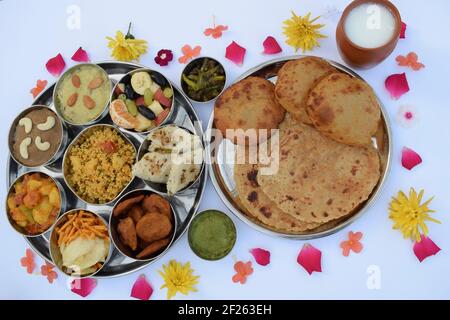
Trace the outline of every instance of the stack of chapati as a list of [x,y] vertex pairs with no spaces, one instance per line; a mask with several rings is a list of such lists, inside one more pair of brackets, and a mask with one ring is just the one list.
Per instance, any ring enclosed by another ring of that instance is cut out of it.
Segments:
[[[279,231],[293,233],[303,233],[330,228],[338,221],[344,219],[356,211],[371,195],[380,177],[380,161],[378,152],[370,143],[379,126],[381,112],[376,98],[371,88],[363,81],[340,72],[324,60],[312,56],[286,62],[278,73],[278,79],[274,89],[274,96],[280,107],[287,111],[282,123],[278,123],[277,150],[272,150],[272,158],[277,159],[277,171],[262,170],[267,166],[262,164],[236,163],[234,175],[239,201],[246,214],[267,227]],[[230,92],[234,95],[243,94],[251,100],[251,92]],[[258,146],[241,145],[237,148],[257,149]],[[272,108],[278,107],[272,102]],[[260,105],[267,106],[259,100]],[[255,119],[256,123],[263,120]]]

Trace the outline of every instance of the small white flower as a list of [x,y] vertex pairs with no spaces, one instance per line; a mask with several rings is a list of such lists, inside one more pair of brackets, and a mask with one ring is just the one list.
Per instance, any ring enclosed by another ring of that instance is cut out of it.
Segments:
[[418,120],[418,113],[415,107],[414,107],[410,105],[405,105],[399,107],[397,115],[397,120],[399,124],[403,127],[407,128],[411,128],[416,125],[416,124]]

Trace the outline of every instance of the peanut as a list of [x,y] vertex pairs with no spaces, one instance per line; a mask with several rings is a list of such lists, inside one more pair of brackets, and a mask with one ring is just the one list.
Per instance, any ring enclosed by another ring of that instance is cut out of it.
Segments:
[[88,83],[88,88],[92,90],[97,88],[101,86],[103,83],[103,79],[101,77],[97,77],[90,81],[89,85]]
[[72,106],[76,103],[78,97],[78,93],[73,93],[68,99],[67,101],[67,105],[71,107]]
[[81,84],[81,81],[79,76],[75,74],[73,74],[71,79],[72,81],[73,86],[77,88],[79,88]]

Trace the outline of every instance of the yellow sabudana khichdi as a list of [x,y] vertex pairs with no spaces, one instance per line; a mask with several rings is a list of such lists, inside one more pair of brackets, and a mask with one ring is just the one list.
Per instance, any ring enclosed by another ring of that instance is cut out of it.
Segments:
[[115,128],[108,127],[100,127],[87,132],[79,138],[67,155],[66,178],[69,184],[79,197],[90,203],[102,204],[112,201],[129,183],[132,179],[132,167],[135,157],[135,150],[131,144],[120,135]]

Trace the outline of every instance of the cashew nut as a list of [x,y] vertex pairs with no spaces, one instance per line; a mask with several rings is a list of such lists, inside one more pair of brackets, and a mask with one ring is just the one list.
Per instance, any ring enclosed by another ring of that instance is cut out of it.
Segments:
[[54,117],[52,116],[48,116],[46,122],[42,123],[37,125],[37,128],[42,131],[46,131],[49,130],[54,127],[55,123],[56,122]]
[[21,157],[25,159],[28,159],[29,155],[28,154],[28,146],[31,144],[32,140],[30,137],[26,137],[20,144],[19,149]]
[[37,148],[41,151],[47,151],[50,147],[50,143],[48,142],[43,142],[40,136],[37,136],[35,139],[35,144]]
[[26,117],[19,119],[19,126],[23,126],[25,131],[27,134],[31,132],[32,128],[32,120],[30,118]]

